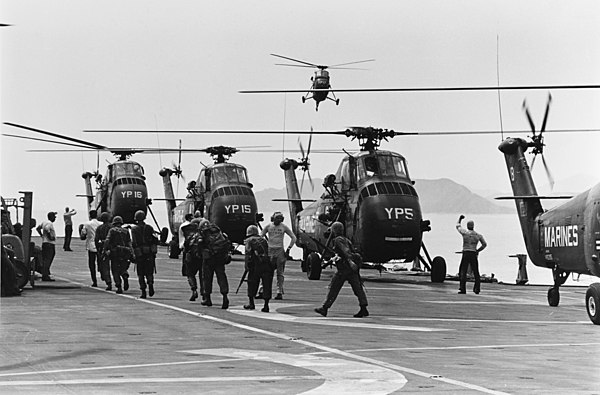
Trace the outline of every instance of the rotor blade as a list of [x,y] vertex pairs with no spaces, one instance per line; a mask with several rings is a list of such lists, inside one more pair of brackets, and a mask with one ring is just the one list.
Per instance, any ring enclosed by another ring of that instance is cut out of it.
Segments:
[[365,71],[370,69],[355,67],[335,67],[331,66],[333,67],[328,67],[328,69],[341,70],[361,70]]
[[554,179],[545,160],[543,153],[541,155],[544,168],[549,182],[551,190],[552,192],[555,183]]
[[301,153],[302,158],[306,158],[305,157],[303,146],[301,142],[300,138],[298,138],[298,142]]
[[420,87],[398,88],[367,88],[345,89],[315,89],[261,90],[244,90],[238,92],[240,93],[295,93],[318,92],[404,92],[417,92],[440,91],[478,91],[519,90],[559,90],[564,89],[568,90],[581,89],[600,89],[600,85],[596,84],[589,84],[585,85],[563,85],[511,86],[475,86],[453,87]]
[[372,62],[376,60],[374,59],[368,59],[366,60],[356,61],[344,63],[332,65],[328,68],[333,68],[335,67],[348,65],[353,64],[357,64],[361,63]]
[[178,169],[180,169],[181,161],[181,151],[182,141],[183,140],[179,139],[179,145],[178,162],[178,166],[177,164]]
[[302,65],[289,64],[275,63],[275,65],[291,67],[295,67],[310,68],[315,68],[314,66]]
[[[87,133],[151,133],[174,134],[263,134],[267,135],[272,134],[294,134],[301,135],[314,133],[306,130],[236,130],[146,130],[142,129],[136,130],[124,130],[120,129],[104,130],[83,130]],[[501,130],[484,130],[456,131],[448,131],[397,132],[397,134],[426,136],[451,135],[501,134]],[[593,132],[599,132],[600,128],[592,128],[588,129],[558,129],[546,130],[545,133],[570,133]],[[345,131],[322,130],[314,132],[317,134],[330,135],[345,135]],[[530,133],[526,130],[505,130],[504,133],[513,134],[517,134]]]
[[533,169],[537,155],[538,154],[534,155],[534,156],[531,163],[530,170],[531,171],[533,171]]
[[308,158],[308,157],[310,153],[312,141],[312,137],[313,135],[312,133],[313,129],[311,125],[311,134],[309,136],[309,141],[307,151],[306,157]]
[[311,186],[311,192],[314,192],[314,185],[310,172],[310,170],[307,170],[309,182]]
[[306,171],[303,171],[302,180],[301,178],[300,194],[302,193],[304,181]]
[[525,100],[524,99],[522,106],[522,107],[524,110],[530,126],[531,130],[533,132],[534,136],[536,132],[534,123],[531,116],[527,105]]
[[304,61],[284,56],[271,53],[270,55],[276,57],[300,63],[314,67],[318,67],[318,65]]
[[552,98],[551,94],[549,94],[547,104],[543,121],[540,131],[540,133],[545,131],[547,121],[549,112],[550,104],[552,100]]
[[87,146],[91,148],[98,149],[106,149],[107,147],[97,144],[86,141],[81,140],[66,136],[34,128],[26,126],[8,122],[4,122],[5,125],[12,126],[18,128],[27,130],[43,134],[73,142]]
[[93,150],[90,147],[82,145],[56,141],[24,136],[20,135],[6,134],[3,133],[2,136],[12,137],[21,139],[38,141],[51,143],[63,145],[76,147],[81,148],[85,148],[89,150]]

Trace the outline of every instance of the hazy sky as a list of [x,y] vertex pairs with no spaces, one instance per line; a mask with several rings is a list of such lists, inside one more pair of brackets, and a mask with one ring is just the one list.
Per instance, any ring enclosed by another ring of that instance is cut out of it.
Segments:
[[[340,106],[325,101],[315,113],[313,100],[302,105],[300,94],[244,95],[239,90],[309,88],[312,69],[275,66],[270,52],[319,64],[334,64],[373,58],[377,61],[365,64],[366,71],[331,70],[332,88],[426,87],[430,86],[497,85],[497,38],[498,42],[500,85],[600,84],[600,3],[596,1],[246,1],[51,1],[1,0],[0,21],[14,26],[1,28],[1,121],[19,123],[111,146],[176,147],[180,137],[185,147],[268,145],[274,149],[297,148],[297,136],[163,135],[88,134],[83,129],[204,129],[341,130],[349,126],[371,126],[410,131],[500,130],[498,92],[394,93],[339,93]],[[29,153],[28,149],[55,148],[49,144],[1,138],[1,195],[15,197],[21,189],[34,191],[35,212],[62,211],[66,205],[85,212],[85,200],[74,195],[84,193],[81,172],[96,169],[96,153]],[[405,155],[412,178],[450,178],[476,191],[510,191],[503,157],[497,149],[502,137],[498,136],[398,137],[381,146]],[[545,155],[560,189],[587,188],[599,181],[600,133],[573,135],[547,134]],[[555,91],[547,129],[600,128],[600,90]],[[526,98],[537,126],[541,125],[548,91],[501,92],[500,96],[504,130],[529,130],[521,105]],[[278,165],[283,154],[239,153],[232,159],[246,166],[256,190],[284,186],[283,174]],[[158,170],[177,159],[175,154],[134,156],[146,169],[150,197],[164,197]],[[311,173],[320,178],[335,171],[343,154],[313,155]],[[202,163],[211,162],[206,154],[186,154],[181,164],[188,180],[197,178]],[[314,135],[313,148],[332,149],[357,147],[343,137]],[[547,183],[539,164],[533,173],[541,185]],[[3,125],[3,133],[25,133]],[[113,156],[101,154],[101,167]],[[177,196],[184,197],[183,182]],[[154,207],[164,211],[162,202]]]

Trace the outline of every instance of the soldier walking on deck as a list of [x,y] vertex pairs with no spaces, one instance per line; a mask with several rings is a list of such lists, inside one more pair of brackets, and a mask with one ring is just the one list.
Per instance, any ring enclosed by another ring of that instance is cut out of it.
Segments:
[[357,296],[360,309],[353,317],[360,318],[370,315],[367,309],[368,303],[367,298],[362,285],[359,272],[362,259],[359,255],[353,252],[353,247],[351,241],[344,236],[344,228],[342,223],[337,221],[332,224],[330,228],[333,240],[333,249],[336,254],[334,258],[336,261],[336,272],[332,278],[329,286],[329,290],[325,301],[321,307],[315,309],[315,312],[327,317],[328,310],[333,304],[345,282],[349,282],[355,295]]
[[269,301],[272,295],[272,286],[274,270],[273,262],[268,255],[268,245],[266,240],[259,236],[259,232],[256,225],[249,225],[246,232],[247,237],[244,242],[245,244],[245,270],[248,274],[248,293],[249,303],[243,306],[245,310],[251,310],[255,309],[254,298],[259,287],[259,283],[262,279],[264,305],[261,312],[269,312]]
[[115,284],[117,288],[116,293],[121,294],[129,288],[128,278],[129,278],[128,270],[133,253],[131,239],[128,230],[122,227],[123,223],[123,219],[119,216],[115,216],[112,223],[113,227],[109,230],[105,245],[104,250],[110,261],[111,270]]
[[140,298],[146,299],[146,285],[148,288],[148,294],[151,298],[155,294],[154,283],[155,261],[159,240],[154,234],[154,230],[152,226],[144,222],[146,215],[142,210],[138,210],[134,215],[136,223],[132,228],[131,232],[136,268],[141,294]]
[[104,245],[110,229],[112,226],[109,213],[103,211],[99,218],[102,223],[96,230],[95,233],[94,242],[96,246],[97,254],[98,271],[100,272],[101,279],[107,284],[106,291],[112,291],[112,284],[110,268],[110,261],[108,257],[104,252]]
[[[462,228],[461,221],[466,217],[461,214],[455,227],[463,237],[462,257],[459,268],[460,287],[458,293],[461,294],[466,294],[467,271],[470,265],[473,272],[474,278],[474,284],[473,291],[476,295],[480,293],[480,278],[478,258],[478,254],[486,248],[487,244],[482,234],[480,234],[474,231],[474,221],[471,220],[467,222],[467,229]],[[476,247],[481,243],[480,248]]]

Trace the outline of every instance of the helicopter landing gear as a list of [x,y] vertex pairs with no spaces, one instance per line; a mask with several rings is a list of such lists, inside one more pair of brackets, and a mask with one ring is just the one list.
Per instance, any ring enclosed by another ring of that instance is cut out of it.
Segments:
[[592,283],[588,288],[586,295],[586,309],[589,317],[592,322],[597,325],[600,325],[600,283]]
[[560,299],[559,287],[564,284],[568,277],[570,273],[562,270],[557,267],[553,267],[554,286],[548,289],[547,298],[549,306],[555,307],[559,305]]
[[339,98],[335,100],[336,105],[339,105],[340,99]]
[[302,98],[302,103],[305,103],[306,99],[303,95]]
[[315,252],[311,252],[308,256],[306,260],[307,271],[307,275],[309,280],[319,280],[321,275],[322,267],[322,260],[320,256]]

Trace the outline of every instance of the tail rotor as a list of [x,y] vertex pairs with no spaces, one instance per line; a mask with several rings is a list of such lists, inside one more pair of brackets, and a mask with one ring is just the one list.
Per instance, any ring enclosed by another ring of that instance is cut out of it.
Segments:
[[532,132],[531,141],[529,145],[532,149],[531,153],[535,154],[530,165],[532,172],[537,155],[540,154],[544,168],[551,190],[553,189],[555,181],[548,166],[543,153],[545,144],[543,133],[545,130],[548,118],[550,106],[553,97],[549,94],[545,112],[542,125],[539,133],[536,133],[535,125],[532,118],[525,100],[523,103],[523,108],[527,117]]
[[309,182],[311,186],[311,191],[314,191],[314,184],[310,172],[309,168],[310,164],[309,160],[309,156],[312,143],[312,135],[313,129],[311,126],[311,132],[309,136],[309,141],[307,150],[305,155],[303,146],[299,138],[298,141],[299,146],[302,156],[301,160],[299,162],[299,167],[303,169],[303,173],[301,181],[300,192],[302,192],[305,176],[307,173]]

